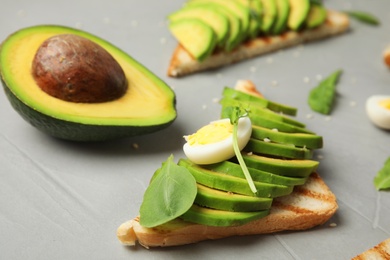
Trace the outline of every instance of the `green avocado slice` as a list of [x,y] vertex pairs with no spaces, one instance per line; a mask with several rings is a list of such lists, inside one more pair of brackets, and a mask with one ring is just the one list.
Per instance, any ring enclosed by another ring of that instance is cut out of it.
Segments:
[[287,23],[289,18],[290,10],[289,0],[276,0],[277,14],[275,22],[272,28],[272,33],[276,35],[278,35],[285,31],[287,27]]
[[197,182],[206,186],[217,189],[240,194],[244,195],[262,197],[270,198],[277,197],[289,194],[292,192],[293,186],[288,186],[273,184],[259,182],[255,182],[255,185],[258,191],[257,194],[253,194],[249,186],[247,181],[244,179],[215,172],[209,170],[201,167],[187,160],[180,159],[178,165],[186,167],[195,178]]
[[188,211],[181,216],[183,220],[205,225],[212,226],[235,226],[242,225],[251,221],[267,216],[269,213],[269,209],[265,210],[250,212],[237,212],[221,210],[212,209],[198,206],[199,205],[194,204]]
[[262,4],[263,8],[262,20],[261,25],[261,31],[265,34],[269,34],[272,27],[275,22],[277,15],[277,13],[276,0],[260,0]]
[[313,134],[299,133],[287,133],[281,132],[258,126],[252,125],[252,133],[251,137],[257,139],[261,140],[268,139],[276,143],[289,144],[293,144],[298,147],[306,147],[310,149],[318,149],[323,147],[323,140],[322,136],[317,135]]
[[304,23],[308,15],[310,8],[310,0],[289,0],[290,6],[290,13],[288,19],[288,28],[289,28],[296,31],[300,29]]
[[311,150],[304,148],[299,148],[292,145],[281,144],[269,142],[264,141],[251,138],[246,146],[244,150],[248,152],[252,152],[256,154],[278,158],[293,159],[311,159],[313,154]]
[[217,37],[212,28],[206,23],[198,19],[194,18],[186,18],[173,21],[169,25],[169,29],[178,41],[197,61],[202,61],[211,55],[217,43]]
[[243,158],[248,167],[250,167],[273,173],[278,175],[294,177],[301,177],[305,178],[309,176],[313,172],[318,168],[319,162],[312,160],[292,160],[272,158],[253,154],[243,154]]
[[217,36],[218,40],[218,45],[223,46],[229,36],[229,19],[220,11],[216,8],[212,6],[190,6],[181,9],[173,13],[168,16],[168,21],[173,22],[181,19],[190,18],[195,18],[199,19],[210,26],[211,26]]
[[[248,167],[249,173],[250,171],[251,176],[254,181],[269,183],[282,185],[286,186],[290,186],[301,185],[305,183],[307,178],[282,176],[274,174],[257,169]],[[218,163],[209,165],[203,165],[202,167],[210,170],[216,172],[222,173],[233,176],[241,178],[245,178],[244,174],[240,165],[237,163],[230,161],[226,161]]]
[[241,26],[240,40],[244,40],[247,36],[249,30],[250,18],[250,9],[243,5],[238,1],[234,0],[225,1],[227,0],[191,0],[187,2],[188,6],[192,5],[196,5],[201,4],[199,5],[207,4],[211,3],[216,4],[228,10],[233,14],[239,19],[240,19],[241,24],[242,28]]
[[269,100],[264,98],[255,96],[227,87],[226,86],[223,90],[223,95],[224,99],[225,97],[236,100],[247,102],[252,102],[257,105],[264,108],[267,108],[275,112],[281,112],[285,114],[295,116],[297,112],[297,109],[293,107],[278,103]]
[[213,189],[203,185],[197,183],[198,190],[197,195],[195,199],[195,203],[202,206],[215,209],[231,211],[240,211],[244,212],[253,211],[265,210],[270,208],[272,203],[272,198],[265,198],[257,197],[242,195],[224,191]]
[[[68,27],[52,25],[39,25],[21,29],[11,35],[0,45],[0,76],[6,94],[13,108],[27,121],[41,131],[58,138],[75,141],[103,141],[150,133],[169,126],[176,119],[175,95],[171,88],[150,71],[123,51],[106,41],[87,32]],[[73,34],[89,40],[101,46],[115,59],[123,70],[127,80],[128,88],[123,96],[113,101],[98,103],[78,103],[61,100],[52,96],[41,90],[34,79],[31,72],[31,65],[38,48],[49,38],[64,34]]]
[[321,5],[317,4],[311,4],[309,12],[307,17],[305,23],[306,28],[311,29],[317,27],[325,22],[327,14],[327,13],[326,9]]

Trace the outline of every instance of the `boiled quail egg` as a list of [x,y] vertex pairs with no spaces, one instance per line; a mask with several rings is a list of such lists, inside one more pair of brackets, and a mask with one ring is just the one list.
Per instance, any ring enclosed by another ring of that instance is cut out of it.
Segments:
[[[235,154],[233,146],[233,126],[230,122],[229,118],[214,121],[198,130],[195,134],[184,136],[186,142],[183,147],[184,152],[188,159],[197,164],[211,164],[227,160],[233,157]],[[238,120],[237,141],[239,149],[241,150],[245,147],[249,140],[251,135],[252,129],[251,120],[247,117],[243,117]]]
[[384,129],[390,129],[390,96],[382,95],[376,95],[369,97],[366,103],[366,111],[371,121],[377,126]]

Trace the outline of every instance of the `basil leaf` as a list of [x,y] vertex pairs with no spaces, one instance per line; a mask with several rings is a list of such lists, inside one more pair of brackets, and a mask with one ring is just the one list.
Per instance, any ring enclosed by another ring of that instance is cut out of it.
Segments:
[[374,25],[379,25],[380,23],[379,19],[372,14],[366,12],[358,11],[346,11],[344,12],[350,16],[350,17],[354,18],[359,21],[369,24]]
[[377,190],[381,190],[390,189],[390,156],[386,161],[383,168],[380,170],[374,178],[374,184]]
[[333,104],[336,91],[336,85],[341,74],[343,70],[338,70],[332,74],[322,81],[321,81],[319,85],[310,91],[308,99],[308,103],[312,110],[318,112],[322,114],[330,114]]
[[165,223],[178,217],[186,212],[192,205],[197,194],[197,187],[195,178],[193,176],[185,167],[179,166],[173,162],[173,154],[162,165],[162,167],[154,174],[151,182],[145,192],[140,209],[140,224],[145,227],[154,227]]

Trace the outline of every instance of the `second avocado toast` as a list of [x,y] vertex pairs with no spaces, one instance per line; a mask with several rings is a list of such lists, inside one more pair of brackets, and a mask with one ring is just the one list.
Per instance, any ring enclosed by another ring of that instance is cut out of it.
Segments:
[[[322,137],[311,132],[302,123],[291,118],[297,112],[295,108],[274,102],[261,97],[238,90],[226,87],[223,91],[221,118],[228,118],[229,108],[233,105],[246,111],[245,117],[250,119],[252,128],[249,140],[241,151],[240,155],[215,163],[199,164],[192,162],[190,158],[181,158],[177,165],[186,168],[196,181],[197,192],[192,205],[178,217],[155,226],[146,227],[141,224],[143,216],[157,213],[143,211],[140,216],[126,222],[118,228],[117,236],[124,245],[135,245],[136,241],[146,247],[183,245],[209,239],[216,239],[230,236],[269,233],[284,230],[298,230],[310,228],[325,222],[334,214],[338,206],[334,195],[316,172],[319,163],[312,159],[312,150],[322,148]],[[255,194],[251,189],[240,160],[241,156],[248,169],[256,191]],[[155,182],[155,176],[163,170],[165,162],[162,168],[156,171],[151,183]]]

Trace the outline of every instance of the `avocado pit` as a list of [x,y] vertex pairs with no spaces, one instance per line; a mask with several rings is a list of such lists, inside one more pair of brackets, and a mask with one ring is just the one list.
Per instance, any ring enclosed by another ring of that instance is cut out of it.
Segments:
[[61,34],[52,37],[46,40],[41,44],[36,53],[32,63],[32,74],[37,84],[43,91],[52,96],[65,101],[80,103],[97,103],[106,102],[118,99],[124,95],[128,86],[125,74],[118,62],[103,48],[92,41],[77,35],[71,34]]

